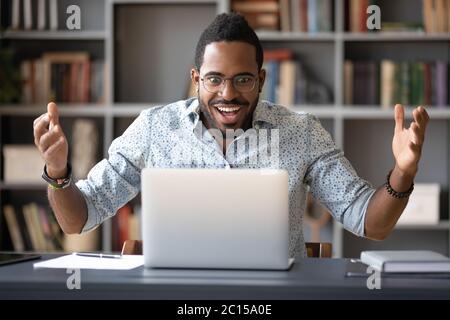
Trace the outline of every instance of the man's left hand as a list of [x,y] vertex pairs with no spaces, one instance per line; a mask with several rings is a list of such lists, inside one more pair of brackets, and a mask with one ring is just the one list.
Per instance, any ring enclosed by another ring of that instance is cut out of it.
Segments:
[[402,105],[398,104],[395,107],[395,130],[392,144],[392,148],[396,163],[396,167],[404,174],[409,176],[414,177],[418,169],[418,164],[420,159],[422,147],[424,142],[425,132],[429,119],[430,119],[424,107],[419,106],[413,110],[413,115],[414,121],[410,124],[409,128],[405,128],[404,123],[404,109]]

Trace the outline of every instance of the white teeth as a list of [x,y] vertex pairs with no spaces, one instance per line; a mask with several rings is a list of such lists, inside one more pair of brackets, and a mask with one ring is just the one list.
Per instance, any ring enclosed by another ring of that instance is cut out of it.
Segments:
[[218,110],[222,112],[235,112],[239,110],[241,108],[237,107],[217,107]]

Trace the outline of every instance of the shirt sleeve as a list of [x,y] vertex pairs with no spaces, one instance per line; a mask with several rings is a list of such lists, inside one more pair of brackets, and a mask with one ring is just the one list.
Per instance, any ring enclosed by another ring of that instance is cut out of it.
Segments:
[[306,171],[305,178],[306,183],[310,186],[310,190],[315,198],[325,206],[336,220],[343,224],[346,229],[359,236],[364,236],[364,222],[368,204],[370,199],[376,190],[365,180],[359,177],[350,163],[345,157],[343,152],[336,147],[330,135],[321,125],[318,119],[314,116],[310,115],[308,119],[308,141],[306,145],[309,149],[308,167]]
[[88,220],[83,228],[82,233],[92,230],[99,225],[105,220],[115,215],[118,209],[135,197],[138,193],[140,189],[140,177],[141,171],[146,165],[148,158],[150,130],[148,110],[144,110],[120,137],[116,138],[112,143],[108,151],[109,159],[104,159],[95,165],[90,171],[86,179],[77,181],[76,185],[82,193],[85,199],[88,210]]

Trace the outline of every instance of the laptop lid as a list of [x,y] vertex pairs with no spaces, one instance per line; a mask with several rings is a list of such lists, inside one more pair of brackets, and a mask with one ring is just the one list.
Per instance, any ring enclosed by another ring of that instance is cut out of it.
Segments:
[[177,268],[266,269],[285,269],[289,268],[288,255],[289,218],[288,203],[288,175],[286,171],[265,169],[260,170],[234,169],[230,170],[218,169],[159,169],[147,168],[142,171],[142,229],[145,266],[150,267]]

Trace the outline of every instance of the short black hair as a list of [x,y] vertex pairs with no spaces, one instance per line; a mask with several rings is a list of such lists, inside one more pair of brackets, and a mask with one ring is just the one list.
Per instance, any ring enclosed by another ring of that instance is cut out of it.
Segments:
[[233,12],[229,13],[224,13],[217,16],[214,20],[202,33],[196,47],[195,60],[195,66],[199,71],[203,61],[205,47],[212,42],[231,41],[239,41],[247,43],[254,46],[256,50],[256,61],[258,66],[258,70],[261,70],[263,62],[263,50],[260,41],[255,32],[249,25],[245,18],[240,14]]

